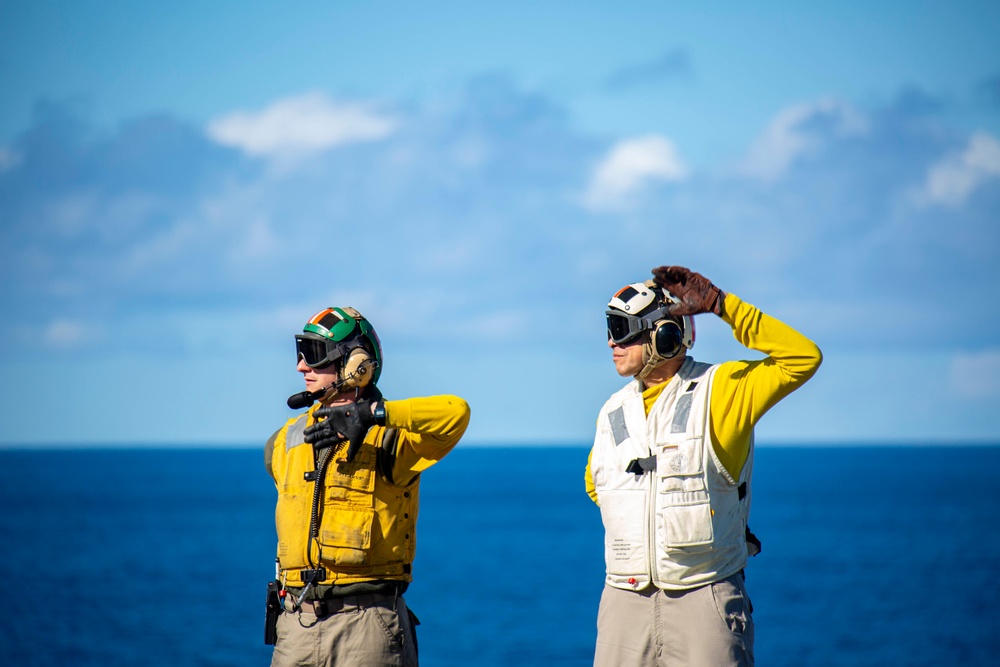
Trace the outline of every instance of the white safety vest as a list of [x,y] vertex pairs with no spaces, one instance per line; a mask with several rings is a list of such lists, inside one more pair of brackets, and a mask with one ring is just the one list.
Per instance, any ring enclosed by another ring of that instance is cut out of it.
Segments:
[[734,479],[717,458],[710,437],[709,403],[713,376],[717,367],[688,358],[664,389],[646,416],[640,383],[634,380],[613,395],[601,409],[591,460],[591,470],[606,533],[605,552],[608,585],[638,591],[652,584],[662,589],[683,590],[718,581],[740,571],[747,561],[746,528],[750,502],[749,484],[753,460],[752,436],[748,457],[738,479]]

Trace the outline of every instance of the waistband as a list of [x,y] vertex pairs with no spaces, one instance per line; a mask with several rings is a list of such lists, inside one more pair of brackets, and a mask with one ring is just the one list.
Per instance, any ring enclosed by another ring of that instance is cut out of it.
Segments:
[[[338,598],[368,594],[379,594],[391,596],[402,595],[407,589],[409,584],[405,581],[385,580],[357,582],[350,584],[328,585],[316,585],[307,590],[306,599],[313,601],[317,600]],[[294,595],[297,599],[305,587],[287,586],[288,595]]]
[[299,611],[320,617],[338,613],[347,612],[375,606],[384,606],[395,607],[400,594],[365,593],[367,594],[354,595],[316,600],[304,600],[299,605],[295,605],[294,598],[290,595],[285,597],[282,602],[282,608],[286,611]]

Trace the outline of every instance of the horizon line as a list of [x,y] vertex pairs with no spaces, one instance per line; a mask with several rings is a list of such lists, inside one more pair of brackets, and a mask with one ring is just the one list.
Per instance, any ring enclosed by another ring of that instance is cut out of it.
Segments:
[[[95,450],[263,450],[263,444],[239,442],[126,442],[122,441],[100,442],[0,442],[0,451]],[[938,447],[981,447],[1000,446],[1000,439],[969,438],[965,439],[933,439],[911,440],[902,439],[840,440],[821,439],[807,440],[797,440],[785,439],[755,443],[756,448],[832,448],[917,447],[921,448]],[[592,446],[590,442],[576,441],[478,441],[465,443],[460,442],[456,449],[588,449]]]

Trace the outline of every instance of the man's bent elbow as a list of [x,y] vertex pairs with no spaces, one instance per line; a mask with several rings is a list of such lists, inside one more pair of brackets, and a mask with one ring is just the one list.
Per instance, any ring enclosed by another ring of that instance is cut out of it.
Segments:
[[810,340],[810,345],[808,350],[804,350],[803,359],[803,368],[798,379],[798,384],[804,383],[814,376],[821,365],[823,360],[823,354],[819,347]]
[[465,431],[469,424],[471,416],[471,408],[466,400],[454,395],[449,395],[444,398],[453,415],[449,430],[455,433],[460,437]]

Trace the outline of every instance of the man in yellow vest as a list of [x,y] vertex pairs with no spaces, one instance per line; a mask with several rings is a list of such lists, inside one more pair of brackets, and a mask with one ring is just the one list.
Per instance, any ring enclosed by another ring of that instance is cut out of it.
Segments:
[[382,368],[382,346],[371,324],[354,308],[327,308],[310,318],[297,340],[297,370],[303,374],[307,390],[288,399],[292,409],[309,408],[304,414],[291,419],[266,442],[264,463],[277,488],[276,526],[278,542],[276,579],[269,588],[265,641],[275,645],[271,666],[331,665],[356,667],[417,666],[416,618],[402,596],[412,578],[411,567],[414,558],[420,474],[443,458],[458,442],[469,423],[470,410],[465,400],[451,395],[385,401],[377,387]]
[[[753,666],[754,627],[742,569],[761,546],[746,525],[750,507],[754,425],[773,405],[808,380],[822,363],[820,349],[806,337],[730,293],[724,293],[703,276],[677,265],[653,269],[654,280],[628,285],[614,295],[607,306],[608,342],[618,374],[634,378],[606,402],[599,414],[597,431],[585,474],[586,490],[600,508],[605,529],[606,582],[599,607],[595,667]],[[740,344],[767,355],[763,359],[709,364],[696,362],[685,353],[694,345],[694,315],[712,312],[730,326]]]

